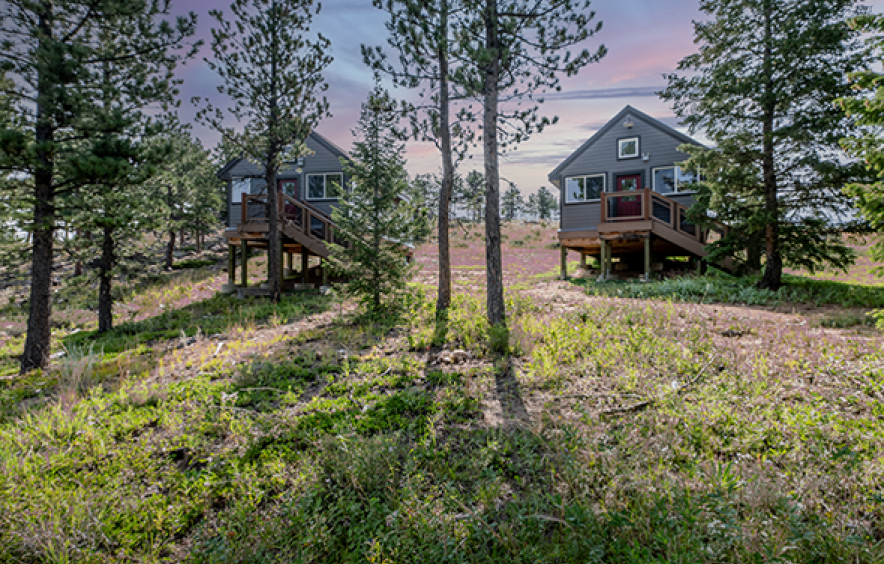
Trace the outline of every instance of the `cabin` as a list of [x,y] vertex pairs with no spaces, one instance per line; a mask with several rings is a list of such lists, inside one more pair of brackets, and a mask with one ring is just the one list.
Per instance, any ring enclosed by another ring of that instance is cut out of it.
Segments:
[[[349,160],[347,153],[315,131],[310,133],[305,142],[312,153],[282,167],[278,176],[279,227],[283,257],[283,289],[304,289],[327,284],[327,274],[324,262],[330,253],[329,243],[335,242],[335,226],[330,215],[348,181],[343,163]],[[223,290],[230,292],[237,291],[241,297],[245,295],[264,295],[266,288],[248,288],[248,258],[257,250],[268,249],[269,221],[267,215],[267,189],[262,168],[244,157],[230,162],[217,173],[218,177],[227,182],[227,200],[228,222],[224,233],[229,249],[228,281]],[[299,268],[295,269],[294,256],[300,256]],[[237,284],[237,266],[239,266],[239,284]]]
[[620,273],[638,273],[648,279],[654,270],[662,270],[668,259],[682,256],[702,268],[706,244],[720,235],[721,231],[701,229],[686,220],[686,211],[694,202],[694,185],[698,177],[696,171],[682,169],[677,163],[687,160],[688,155],[677,148],[684,144],[702,145],[697,141],[631,106],[626,106],[548,175],[548,180],[560,190],[560,228],[558,232],[562,255],[562,277],[567,276],[567,252],[580,252],[582,268],[586,268],[586,257],[597,257],[603,280]]

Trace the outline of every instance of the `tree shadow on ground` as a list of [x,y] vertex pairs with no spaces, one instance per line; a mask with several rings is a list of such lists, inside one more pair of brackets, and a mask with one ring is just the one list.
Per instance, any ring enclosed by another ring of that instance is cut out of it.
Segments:
[[520,385],[516,377],[515,370],[511,362],[507,360],[502,368],[495,372],[495,390],[497,398],[500,403],[505,427],[516,427],[527,426],[532,422],[524,402],[521,391]]

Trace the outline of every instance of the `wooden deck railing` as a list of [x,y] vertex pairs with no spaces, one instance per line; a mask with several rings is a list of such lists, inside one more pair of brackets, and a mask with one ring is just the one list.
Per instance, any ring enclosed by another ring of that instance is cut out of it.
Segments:
[[[346,245],[346,241],[339,236],[336,241],[335,226],[330,217],[320,210],[305,202],[300,201],[284,194],[280,194],[277,200],[278,206],[278,217],[279,221],[311,237],[325,242]],[[267,223],[268,198],[266,194],[259,194],[255,195],[243,195],[241,223],[245,225],[249,223]]]
[[726,233],[726,227],[721,224],[710,230],[701,229],[696,225],[687,221],[687,207],[648,188],[636,191],[622,192],[602,192],[601,197],[601,223],[611,223],[633,221],[645,221],[650,220],[658,222],[686,236],[704,244],[711,240],[710,235],[714,234],[720,237]]

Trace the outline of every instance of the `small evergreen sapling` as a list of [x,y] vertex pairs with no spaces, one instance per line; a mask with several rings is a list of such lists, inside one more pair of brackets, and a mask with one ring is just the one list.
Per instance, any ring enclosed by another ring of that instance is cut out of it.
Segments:
[[353,133],[356,138],[351,154],[352,162],[345,163],[345,173],[351,182],[331,216],[350,245],[346,247],[334,245],[336,266],[348,280],[344,287],[345,293],[358,299],[370,315],[378,315],[394,310],[400,296],[405,289],[410,268],[405,259],[406,246],[427,235],[429,226],[425,211],[417,209],[412,203],[402,197],[408,187],[401,130],[398,126],[401,118],[394,101],[380,86],[376,86],[362,107],[360,119]]

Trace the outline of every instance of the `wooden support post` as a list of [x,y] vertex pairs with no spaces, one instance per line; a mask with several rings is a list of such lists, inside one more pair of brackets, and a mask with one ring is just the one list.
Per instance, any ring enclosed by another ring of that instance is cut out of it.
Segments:
[[293,269],[293,253],[290,252],[286,253],[287,259],[287,269],[290,271],[294,270]]
[[236,249],[234,245],[230,244],[228,247],[228,283],[231,285],[235,285],[236,252]]
[[248,287],[248,263],[249,253],[247,243],[245,239],[242,239],[241,244],[241,286],[244,288]]
[[606,278],[607,256],[606,258],[607,250],[607,243],[603,240],[601,240],[600,253],[599,263],[601,275],[602,280]]
[[607,263],[605,271],[606,271],[606,278],[610,276],[613,271],[613,243],[605,242],[607,249],[607,254],[606,252],[607,259]]
[[560,249],[560,259],[561,279],[568,279],[567,264],[567,252],[568,250],[563,244]]
[[587,256],[585,252],[581,251],[580,254],[580,268],[584,270],[588,269],[587,268]]
[[328,258],[320,258],[320,262],[322,277],[322,286],[327,286],[327,276]]
[[645,279],[646,281],[650,280],[651,270],[651,238],[650,233],[647,238],[644,239],[644,265]]
[[303,285],[308,283],[309,253],[305,248],[302,248],[301,259],[302,257],[301,269],[302,281]]
[[[279,254],[279,271],[280,291],[281,293],[285,278],[284,259],[285,252],[284,247],[281,243],[280,245]],[[269,269],[269,260],[268,262],[268,271]],[[282,196],[281,192],[279,196]]]

